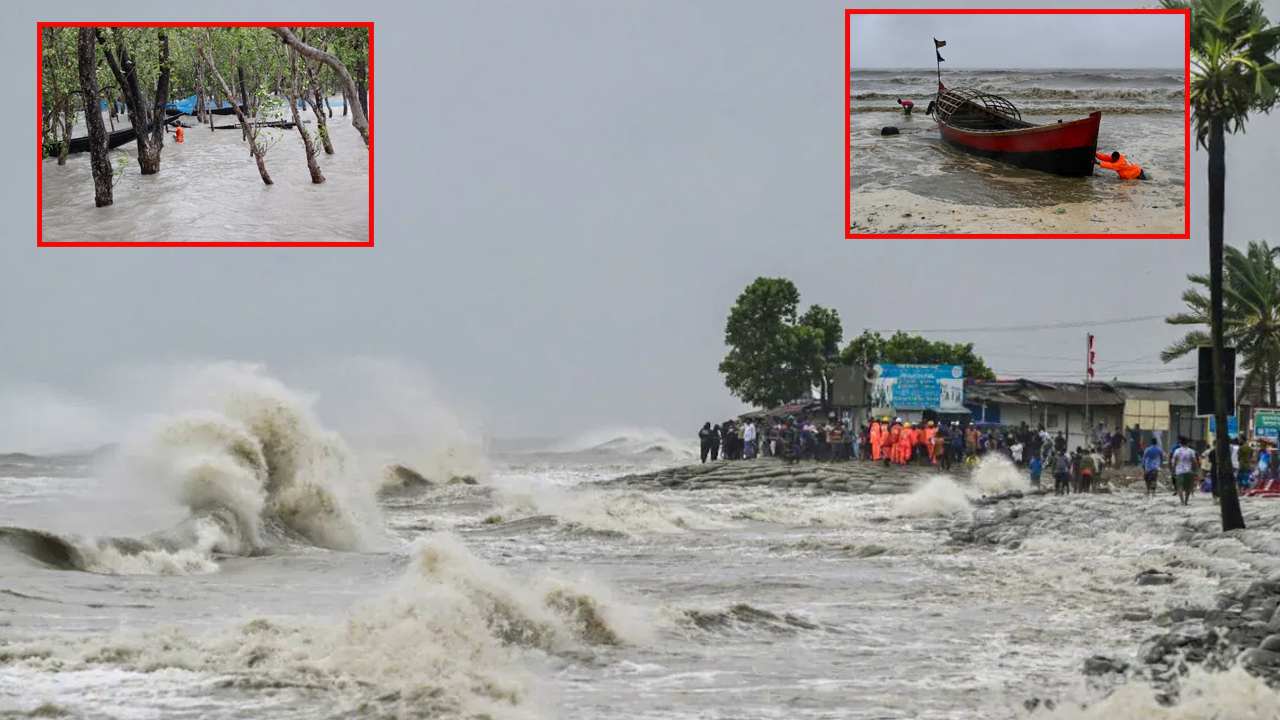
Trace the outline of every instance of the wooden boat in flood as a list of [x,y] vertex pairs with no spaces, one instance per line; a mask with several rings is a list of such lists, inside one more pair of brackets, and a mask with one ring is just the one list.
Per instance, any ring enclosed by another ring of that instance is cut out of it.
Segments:
[[[131,125],[120,130],[107,133],[107,145],[108,149],[118,148],[135,140],[136,135]],[[72,139],[68,142],[68,154],[74,154],[87,152],[91,149],[90,139],[87,135]],[[61,150],[61,141],[47,141],[43,143],[45,157],[58,157]],[[171,116],[165,122],[166,127],[179,122],[177,116]],[[149,132],[151,126],[147,126]]]
[[1083,119],[1049,125],[1036,125],[1022,120],[1020,113],[1013,104],[998,96],[967,88],[955,88],[940,92],[931,108],[945,142],[964,151],[1020,167],[1038,170],[1064,176],[1085,176],[1093,174],[1101,112],[1095,112]]

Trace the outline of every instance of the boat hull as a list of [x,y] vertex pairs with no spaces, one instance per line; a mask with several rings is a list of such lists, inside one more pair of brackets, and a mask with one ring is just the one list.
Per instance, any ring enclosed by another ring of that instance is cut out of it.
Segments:
[[[108,149],[115,149],[134,141],[137,137],[131,125],[120,130],[108,133],[107,141]],[[91,147],[90,140],[88,136],[71,139],[68,145],[68,154],[74,154],[88,152]],[[61,142],[44,142],[45,157],[58,157],[61,150]],[[179,120],[175,116],[167,119],[165,125],[175,124]]]
[[1066,123],[1000,131],[976,131],[955,127],[943,121],[937,121],[943,140],[952,146],[969,153],[1019,167],[1047,172],[1063,176],[1087,176],[1093,174],[1101,112],[1095,112],[1086,118]]

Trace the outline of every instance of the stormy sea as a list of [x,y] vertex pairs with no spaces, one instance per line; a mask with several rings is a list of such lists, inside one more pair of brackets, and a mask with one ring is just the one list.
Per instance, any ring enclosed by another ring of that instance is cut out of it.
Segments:
[[999,460],[958,475],[864,464],[784,467],[765,460],[718,464],[714,472],[679,480],[680,468],[697,461],[692,431],[608,430],[569,439],[493,440],[478,436],[439,407],[423,420],[424,399],[411,393],[373,393],[361,422],[325,412],[324,401],[253,366],[214,365],[191,372],[158,408],[121,423],[112,443],[74,453],[13,453],[0,456],[0,715],[10,717],[127,718],[564,718],[582,719],[967,718],[1275,718],[1280,699],[1255,652],[1248,667],[1225,655],[1210,669],[1202,627],[1223,620],[1232,593],[1245,593],[1240,617],[1259,618],[1280,599],[1280,531],[1280,500],[1245,499],[1250,531],[1222,538],[1211,501],[1198,497],[1185,509],[1168,493],[1148,502],[1136,491],[1061,498],[1035,495],[1023,474]]
[[[943,68],[942,81],[947,87],[968,87],[998,95],[1012,102],[1026,121],[1040,125],[1080,119],[1101,110],[1098,152],[1118,151],[1145,170],[1150,180],[1138,183],[1118,183],[1115,171],[1097,169],[1089,178],[1067,178],[1013,167],[969,155],[942,143],[934,118],[924,113],[937,90],[938,76],[925,70],[853,70],[850,75],[850,174],[854,203],[853,219],[864,231],[961,232],[1044,232],[1048,223],[1061,225],[1053,229],[1075,233],[1138,232],[1181,232],[1185,201],[1186,146],[1185,79],[1182,69],[950,70]],[[925,200],[920,204],[936,222],[923,222],[917,209],[907,223],[898,223],[901,213],[867,219],[868,211],[887,205],[894,209],[907,204],[905,194]],[[1068,204],[1082,208],[1077,221],[1032,213],[1008,213],[1013,209],[1057,208]],[[985,221],[966,218],[965,207],[986,207]],[[914,115],[905,117],[899,99],[915,103]],[[899,135],[881,136],[883,127],[897,127]],[[951,217],[950,208],[958,208],[959,218]]]

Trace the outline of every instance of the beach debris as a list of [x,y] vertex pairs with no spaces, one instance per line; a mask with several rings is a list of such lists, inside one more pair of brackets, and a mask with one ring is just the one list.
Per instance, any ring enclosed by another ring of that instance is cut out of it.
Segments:
[[881,136],[887,136],[900,134],[898,128],[892,126],[888,126],[881,129]]
[[901,216],[904,218],[909,218],[913,215],[910,213],[906,213]]
[[1057,214],[1065,214],[1066,210],[1063,208],[1059,208],[1054,211],[1056,215]]

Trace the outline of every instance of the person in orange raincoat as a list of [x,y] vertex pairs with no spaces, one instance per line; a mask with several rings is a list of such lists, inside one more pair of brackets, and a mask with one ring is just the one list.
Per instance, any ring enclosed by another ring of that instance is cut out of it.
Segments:
[[882,451],[882,458],[886,466],[894,459],[902,431],[902,427],[896,422],[890,426],[887,435],[887,445],[889,446]]
[[904,428],[899,439],[897,463],[905,465],[909,460],[915,440],[916,430],[911,427],[910,423],[905,423]]
[[871,448],[871,459],[876,460],[880,459],[880,453],[882,441],[882,428],[879,422],[873,420],[869,428],[869,440]]
[[1095,163],[1103,168],[1116,170],[1121,178],[1126,180],[1139,179],[1144,180],[1148,179],[1140,166],[1128,162],[1117,150],[1110,155],[1096,154]]
[[936,465],[937,463],[935,444],[935,440],[938,431],[933,422],[929,421],[924,431],[924,442],[928,456],[931,465]]

